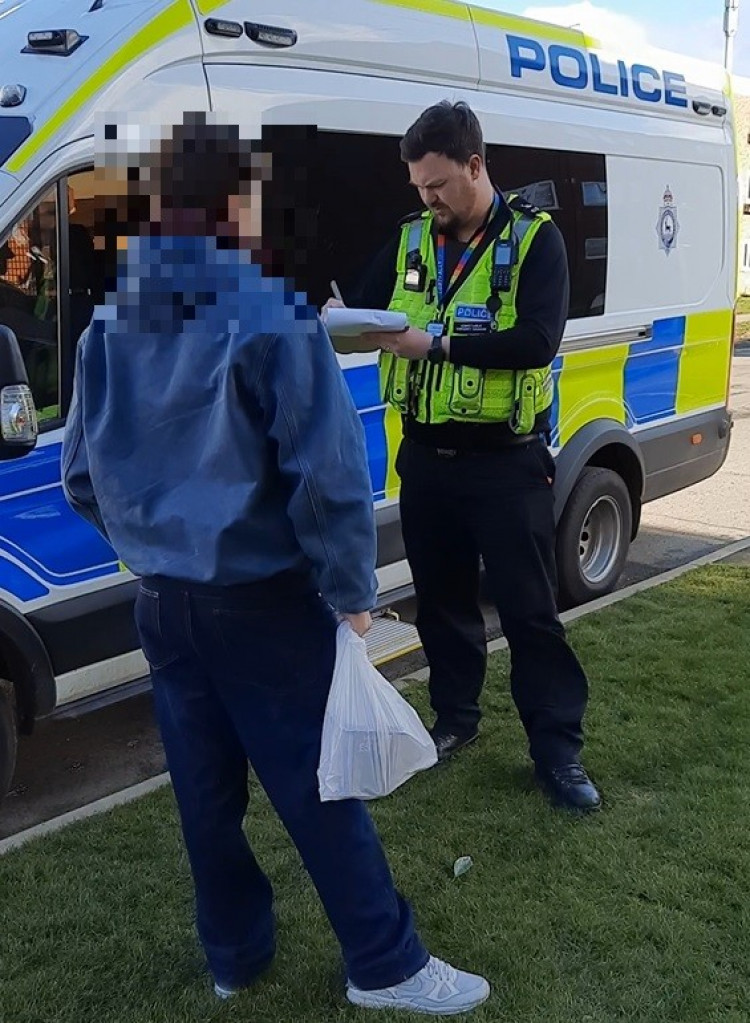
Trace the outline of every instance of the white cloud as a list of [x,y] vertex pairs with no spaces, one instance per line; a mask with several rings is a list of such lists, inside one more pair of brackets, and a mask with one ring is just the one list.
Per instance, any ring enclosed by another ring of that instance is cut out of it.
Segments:
[[524,16],[568,27],[576,27],[606,43],[619,43],[628,47],[649,44],[646,29],[633,18],[598,6],[588,0],[561,6],[530,6],[524,12]]
[[[691,20],[688,15],[680,22],[652,20],[641,22],[629,16],[612,11],[588,0],[569,4],[529,6],[523,11],[525,16],[568,27],[576,27],[599,40],[607,47],[614,46],[624,53],[653,46],[717,63],[723,63],[724,40],[721,7],[718,1],[716,17]],[[736,39],[735,68],[737,73],[750,75],[750,32],[743,33],[741,29]]]

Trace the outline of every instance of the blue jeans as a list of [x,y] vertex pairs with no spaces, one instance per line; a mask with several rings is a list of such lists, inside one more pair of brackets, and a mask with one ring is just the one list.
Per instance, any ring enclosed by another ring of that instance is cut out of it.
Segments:
[[194,880],[198,932],[214,979],[229,988],[247,985],[270,964],[276,947],[271,887],[249,847],[242,825],[248,803],[248,760],[295,844],[314,883],[341,946],[349,979],[362,990],[391,986],[415,974],[429,958],[415,930],[410,907],[396,891],[378,836],[363,804],[355,800],[321,803],[317,778],[323,720],[335,657],[336,617],[308,581],[295,576],[279,576],[261,583],[229,588],[202,586],[159,578],[143,579],[136,605],[136,620],[145,655],[151,666],[156,710]]

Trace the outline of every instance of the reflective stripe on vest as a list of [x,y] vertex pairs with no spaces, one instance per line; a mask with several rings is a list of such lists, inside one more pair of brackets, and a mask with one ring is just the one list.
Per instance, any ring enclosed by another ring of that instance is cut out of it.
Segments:
[[421,219],[410,221],[407,247],[407,254],[416,251],[420,250],[422,237],[423,223]]
[[534,225],[535,219],[525,216],[521,216],[519,220],[514,220],[513,230],[518,243],[519,249],[523,241],[528,233]]

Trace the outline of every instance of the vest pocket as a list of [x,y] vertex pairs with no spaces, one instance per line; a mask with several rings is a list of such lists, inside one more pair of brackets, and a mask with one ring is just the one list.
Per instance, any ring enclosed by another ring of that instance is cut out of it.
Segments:
[[409,360],[397,358],[389,354],[381,355],[380,374],[383,401],[390,404],[403,414],[407,413],[409,408],[409,372],[410,364]]
[[536,417],[536,411],[538,403],[538,382],[533,372],[518,373],[516,382],[514,408],[513,414],[510,421],[510,425],[513,432],[519,435],[529,434],[533,429]]
[[494,370],[487,370],[485,376],[482,399],[482,413],[488,419],[495,421],[508,421],[512,413],[514,404],[514,387],[515,375],[514,371]]
[[485,375],[483,371],[465,366],[461,366],[454,369],[450,396],[448,400],[448,409],[452,414],[460,416],[477,416],[481,410]]

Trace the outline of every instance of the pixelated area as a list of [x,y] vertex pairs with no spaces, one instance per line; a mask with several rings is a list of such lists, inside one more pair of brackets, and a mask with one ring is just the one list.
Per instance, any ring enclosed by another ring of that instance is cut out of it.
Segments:
[[254,137],[216,115],[187,113],[180,124],[159,127],[100,119],[97,129],[98,146],[95,173],[94,235],[104,263],[105,301],[96,308],[95,323],[108,331],[160,333],[199,330],[265,333],[318,328],[317,313],[301,284],[317,249],[317,210],[311,199],[309,165],[318,130],[310,125],[262,125]]

